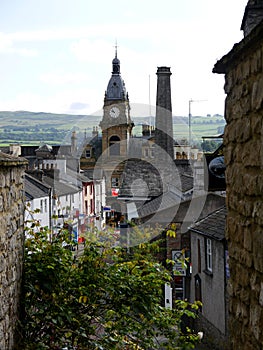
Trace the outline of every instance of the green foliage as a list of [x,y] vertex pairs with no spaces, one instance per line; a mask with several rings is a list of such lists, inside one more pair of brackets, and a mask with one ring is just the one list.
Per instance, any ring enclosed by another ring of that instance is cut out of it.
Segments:
[[21,341],[20,348],[25,350],[58,349],[65,347],[77,349],[101,350],[146,349],[192,349],[198,337],[190,331],[182,333],[180,325],[183,316],[195,317],[196,304],[191,305],[183,301],[176,301],[173,311],[161,306],[164,284],[170,281],[170,274],[154,257],[158,247],[157,242],[151,243],[144,243],[132,249],[129,253],[123,249],[112,246],[111,232],[103,232],[93,231],[86,238],[84,251],[76,258],[74,250],[62,248],[66,245],[71,245],[67,231],[61,231],[59,235],[49,241],[50,233],[47,228],[33,228],[28,231],[25,246],[25,253],[21,326]]
[[[15,142],[21,142],[24,144],[36,144],[36,142],[47,142],[50,144],[60,143],[66,139],[70,140],[71,131],[73,127],[79,131],[77,133],[80,138],[82,137],[85,129],[90,134],[94,126],[98,126],[103,116],[93,115],[78,115],[80,116],[65,114],[45,113],[41,112],[37,113],[24,111],[12,112],[6,112],[0,111],[0,134],[3,145]],[[225,120],[223,116],[217,115],[207,117],[202,117],[192,116],[192,135],[195,142],[200,141],[202,136],[208,136],[221,133],[218,129],[225,124]],[[179,117],[173,116],[174,129],[174,139],[177,140],[184,138],[188,139],[189,132],[188,127],[188,117]],[[134,135],[141,135],[141,125],[148,118],[144,116],[134,117],[135,126],[133,130]],[[152,116],[152,124],[155,124],[155,118]]]
[[213,152],[219,147],[222,142],[220,140],[220,143],[212,140],[204,140],[201,144],[202,150],[205,152]]

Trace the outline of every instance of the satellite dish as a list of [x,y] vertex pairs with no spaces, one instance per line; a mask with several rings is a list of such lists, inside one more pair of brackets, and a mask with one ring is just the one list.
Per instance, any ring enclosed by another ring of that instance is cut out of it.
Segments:
[[224,156],[220,156],[215,158],[209,163],[209,170],[215,177],[220,178],[225,178],[225,173],[226,167],[224,161]]

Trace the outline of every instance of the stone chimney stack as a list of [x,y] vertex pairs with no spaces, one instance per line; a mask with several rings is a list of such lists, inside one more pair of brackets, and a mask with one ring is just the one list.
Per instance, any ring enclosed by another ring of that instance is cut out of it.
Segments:
[[245,10],[241,26],[241,30],[243,30],[245,38],[263,19],[263,0],[249,0],[245,9]]
[[92,137],[97,137],[99,132],[98,133],[98,128],[99,127],[95,126],[94,125],[92,133]]
[[76,153],[77,149],[77,139],[76,132],[75,129],[72,133],[71,140],[71,154],[74,155]]
[[173,126],[172,113],[171,92],[170,77],[172,73],[170,71],[170,67],[158,67],[157,72],[157,87],[156,110],[156,124],[155,139],[155,143],[165,151],[161,153],[166,157],[164,158],[169,158],[174,159],[174,153],[173,142],[174,144],[173,135]]

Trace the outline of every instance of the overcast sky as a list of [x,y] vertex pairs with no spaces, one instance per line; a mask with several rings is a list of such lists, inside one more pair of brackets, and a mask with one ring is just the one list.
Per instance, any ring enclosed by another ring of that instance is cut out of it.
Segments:
[[0,78],[0,110],[22,110],[77,114],[91,114],[102,108],[104,95],[111,74],[115,41],[118,41],[118,57],[121,62],[121,72],[132,104],[155,104],[156,96],[156,72],[158,66],[170,66],[172,73],[171,79],[172,91],[173,114],[183,116],[188,115],[188,103],[189,99],[206,101],[191,103],[192,115],[223,114],[224,108],[224,76],[212,73],[213,65],[237,43],[244,37],[240,28],[247,0],[111,0],[1,0],[0,23]]

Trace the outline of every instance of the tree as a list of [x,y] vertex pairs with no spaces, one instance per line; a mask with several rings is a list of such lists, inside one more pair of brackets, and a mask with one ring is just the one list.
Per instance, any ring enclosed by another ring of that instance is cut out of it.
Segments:
[[67,230],[63,230],[51,240],[49,229],[36,227],[28,229],[25,250],[21,324],[20,323],[21,341],[20,348],[36,350],[45,349],[61,349],[65,346],[69,349],[109,350],[138,349],[191,349],[199,337],[190,331],[183,333],[180,326],[182,316],[196,317],[195,310],[199,307],[195,304],[189,304],[184,301],[176,301],[174,310],[168,310],[161,306],[163,285],[170,280],[170,271],[166,270],[154,257],[155,253],[159,248],[158,242],[142,244],[132,248],[130,252],[112,245],[112,236],[110,232],[92,232],[86,236],[84,252],[76,258],[76,252],[65,248],[65,241],[70,249],[73,243],[69,239]]
[[219,147],[219,143],[213,140],[204,140],[201,144],[202,150],[205,152],[213,152]]

